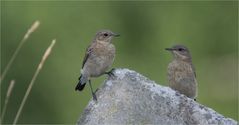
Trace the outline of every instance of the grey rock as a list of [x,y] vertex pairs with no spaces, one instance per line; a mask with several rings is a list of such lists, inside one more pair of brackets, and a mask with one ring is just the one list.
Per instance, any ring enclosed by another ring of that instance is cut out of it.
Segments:
[[217,125],[235,125],[238,123],[236,121],[230,118],[226,118],[222,115],[209,108],[204,106],[185,96],[175,91],[170,88],[159,85],[138,73],[134,71],[126,69],[115,69],[113,77],[109,77],[104,83],[102,87],[98,90],[96,94],[98,98],[98,102],[91,100],[78,121],[77,124],[82,125],[89,125],[104,124],[109,125],[113,124],[118,124],[122,125],[127,124],[146,124],[169,125],[210,125],[214,124]]

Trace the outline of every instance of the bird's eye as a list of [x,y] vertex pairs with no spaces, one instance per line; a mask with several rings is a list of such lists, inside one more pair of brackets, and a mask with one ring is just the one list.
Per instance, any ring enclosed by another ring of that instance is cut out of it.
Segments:
[[102,34],[106,37],[109,35],[106,33]]
[[183,51],[184,49],[183,48],[179,48],[178,51]]

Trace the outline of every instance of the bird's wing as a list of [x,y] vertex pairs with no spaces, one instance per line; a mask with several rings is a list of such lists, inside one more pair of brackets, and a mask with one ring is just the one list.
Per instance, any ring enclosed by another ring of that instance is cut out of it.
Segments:
[[195,78],[196,78],[196,74],[194,65],[192,63],[192,69],[194,73]]
[[87,60],[91,54],[93,50],[92,44],[89,46],[88,47],[86,50],[85,56],[82,64],[82,68],[83,68]]

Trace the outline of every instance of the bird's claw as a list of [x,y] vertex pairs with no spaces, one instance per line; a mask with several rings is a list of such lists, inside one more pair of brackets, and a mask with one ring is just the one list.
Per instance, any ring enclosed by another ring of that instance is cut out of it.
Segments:
[[115,68],[112,68],[109,72],[105,72],[105,74],[106,74],[110,77],[115,77],[115,76],[114,72]]
[[100,89],[97,88],[94,93],[95,93]]
[[97,98],[95,93],[92,93],[93,99],[93,100],[97,102]]

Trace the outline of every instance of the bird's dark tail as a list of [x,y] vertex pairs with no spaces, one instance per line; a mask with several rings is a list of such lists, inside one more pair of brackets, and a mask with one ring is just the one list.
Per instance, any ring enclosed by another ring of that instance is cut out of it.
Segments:
[[82,91],[83,90],[85,86],[87,81],[87,77],[86,77],[82,75],[79,77],[79,81],[76,87],[75,86],[75,91],[80,90],[78,91]]

